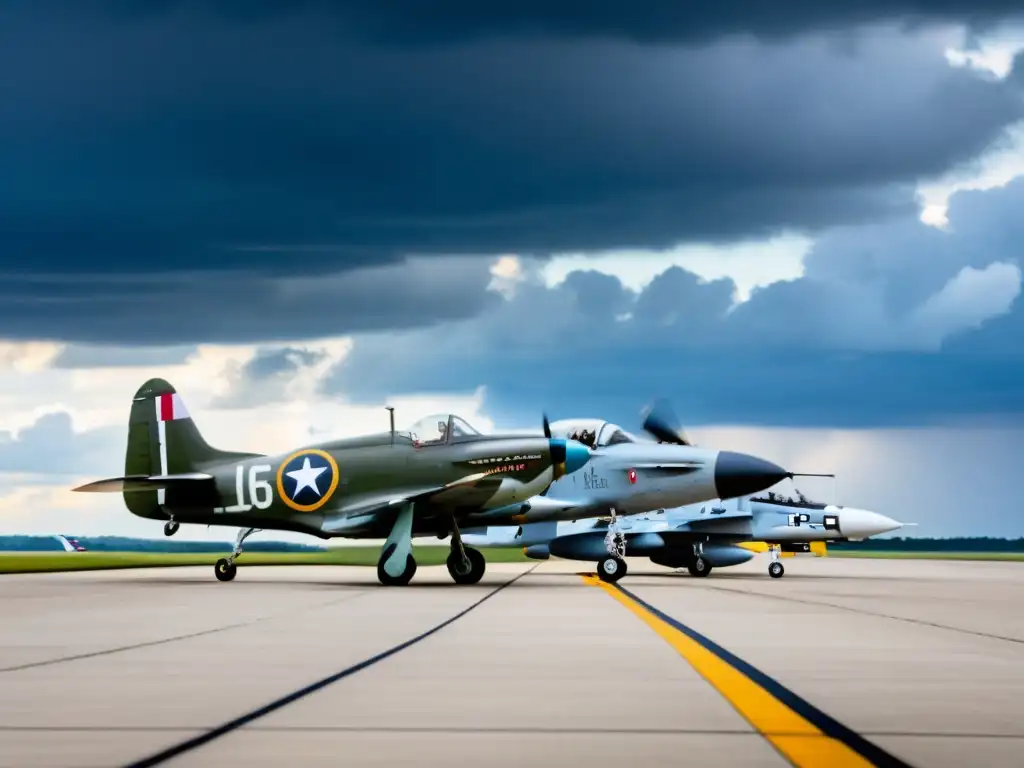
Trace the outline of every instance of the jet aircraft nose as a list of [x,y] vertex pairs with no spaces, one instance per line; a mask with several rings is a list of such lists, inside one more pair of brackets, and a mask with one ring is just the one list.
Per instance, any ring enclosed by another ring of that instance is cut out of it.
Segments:
[[842,535],[847,538],[856,539],[866,538],[902,528],[903,524],[882,514],[867,510],[842,507],[839,512],[839,525]]
[[718,497],[722,499],[728,499],[753,494],[769,488],[789,476],[788,472],[772,462],[750,455],[727,451],[720,451],[716,459],[714,479]]

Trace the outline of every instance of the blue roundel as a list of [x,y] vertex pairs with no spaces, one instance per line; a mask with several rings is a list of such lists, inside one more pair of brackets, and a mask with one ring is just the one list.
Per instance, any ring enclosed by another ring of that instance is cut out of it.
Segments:
[[339,472],[335,460],[329,453],[316,449],[305,449],[291,455],[280,466],[277,475],[277,489],[282,502],[289,507],[298,511],[313,511],[320,508],[330,499],[337,487],[339,480]]

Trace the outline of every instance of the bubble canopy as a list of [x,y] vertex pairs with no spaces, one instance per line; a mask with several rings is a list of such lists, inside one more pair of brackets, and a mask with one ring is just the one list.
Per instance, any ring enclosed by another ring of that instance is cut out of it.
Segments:
[[425,445],[440,445],[456,441],[462,438],[474,437],[482,434],[465,420],[453,413],[439,413],[426,416],[414,423],[409,429],[413,439]]
[[624,430],[616,424],[596,419],[577,419],[554,422],[551,426],[552,434],[560,437],[579,441],[592,448],[609,446],[624,443],[636,443],[641,441],[635,436]]

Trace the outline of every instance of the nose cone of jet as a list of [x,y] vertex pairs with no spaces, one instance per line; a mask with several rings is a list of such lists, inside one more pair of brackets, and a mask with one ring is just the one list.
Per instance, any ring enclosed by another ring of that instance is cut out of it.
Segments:
[[720,451],[715,462],[715,484],[718,496],[722,499],[734,498],[756,493],[769,488],[789,476],[788,472],[774,463],[747,454],[725,451]]
[[588,463],[592,455],[591,449],[587,446],[579,442],[572,440],[568,440],[566,446],[566,456],[565,460],[566,470],[566,474],[570,474],[583,467]]
[[840,530],[844,537],[852,539],[863,539],[902,528],[903,524],[891,518],[873,511],[843,507],[839,513],[839,524]]

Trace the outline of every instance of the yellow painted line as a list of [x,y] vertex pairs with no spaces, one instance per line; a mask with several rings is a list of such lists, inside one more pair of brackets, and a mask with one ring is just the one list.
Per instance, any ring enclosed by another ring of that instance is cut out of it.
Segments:
[[794,765],[800,768],[862,768],[866,766],[886,766],[909,768],[906,764],[837,722],[773,680],[700,634],[676,621],[621,587],[603,582],[597,576],[580,574],[585,583],[603,590],[646,624],[671,646],[745,718],[754,728]]

